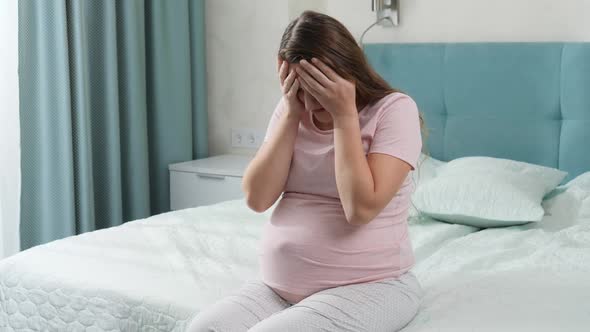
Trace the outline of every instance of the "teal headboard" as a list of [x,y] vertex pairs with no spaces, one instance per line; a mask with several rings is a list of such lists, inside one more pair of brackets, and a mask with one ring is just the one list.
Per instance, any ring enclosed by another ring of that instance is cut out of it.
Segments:
[[464,43],[390,44],[365,44],[365,51],[370,63],[392,86],[401,90],[414,98],[424,116],[429,132],[429,136],[425,145],[429,154],[438,159],[447,161],[458,157],[479,155],[513,159],[558,168],[569,172],[566,181],[590,169],[590,43]]

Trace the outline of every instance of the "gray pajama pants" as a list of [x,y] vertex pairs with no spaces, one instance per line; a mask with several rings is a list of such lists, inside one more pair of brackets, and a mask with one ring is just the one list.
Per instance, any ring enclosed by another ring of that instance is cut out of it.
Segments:
[[192,332],[238,332],[242,331],[259,332],[304,332],[309,331],[392,332],[400,330],[412,320],[418,311],[423,294],[422,289],[414,274],[410,271],[399,277],[378,281],[348,285],[327,289],[311,295],[296,304],[291,304],[287,302],[262,282],[257,280],[249,281],[233,294],[223,298],[195,316],[187,331]]

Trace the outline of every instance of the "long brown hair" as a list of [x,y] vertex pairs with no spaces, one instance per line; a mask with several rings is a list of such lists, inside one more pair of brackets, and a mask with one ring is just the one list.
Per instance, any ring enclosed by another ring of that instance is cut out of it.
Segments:
[[[400,90],[392,88],[369,64],[364,53],[352,35],[344,25],[330,16],[312,11],[304,11],[301,15],[290,22],[283,34],[278,54],[281,58],[289,63],[297,63],[303,59],[309,61],[315,57],[326,63],[340,76],[355,83],[356,89],[356,103],[359,108],[372,104],[389,94]],[[423,128],[423,119],[420,113],[420,123]]]

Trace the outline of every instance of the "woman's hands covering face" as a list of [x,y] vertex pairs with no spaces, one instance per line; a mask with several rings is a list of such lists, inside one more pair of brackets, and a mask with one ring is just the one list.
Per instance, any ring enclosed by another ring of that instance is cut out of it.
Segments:
[[305,60],[301,60],[296,71],[298,75],[298,80],[304,90],[309,93],[334,117],[356,113],[356,99],[355,95],[356,91],[355,85],[353,82],[346,80],[340,76],[332,69],[317,58],[313,58],[311,63]]
[[280,82],[281,89],[287,110],[294,115],[301,116],[305,110],[305,106],[299,99],[297,95],[300,88],[300,82],[294,69],[290,67],[288,62],[280,58],[278,60],[278,70]]

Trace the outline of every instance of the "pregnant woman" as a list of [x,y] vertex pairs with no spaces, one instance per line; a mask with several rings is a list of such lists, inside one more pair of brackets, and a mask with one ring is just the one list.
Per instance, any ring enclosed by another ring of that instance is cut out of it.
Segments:
[[406,326],[418,312],[423,291],[413,272],[414,257],[407,224],[410,196],[414,189],[410,172],[415,169],[421,150],[421,118],[415,102],[408,96],[393,89],[369,66],[362,51],[351,34],[341,23],[326,15],[307,11],[290,23],[283,35],[278,55],[278,74],[283,95],[270,119],[265,140],[245,172],[243,186],[248,206],[259,213],[267,210],[279,199],[269,223],[265,225],[260,248],[261,280],[250,280],[232,295],[222,299],[196,316],[189,327],[190,331],[232,332],[237,331],[347,331],[394,332]]

